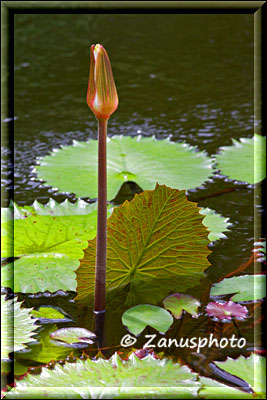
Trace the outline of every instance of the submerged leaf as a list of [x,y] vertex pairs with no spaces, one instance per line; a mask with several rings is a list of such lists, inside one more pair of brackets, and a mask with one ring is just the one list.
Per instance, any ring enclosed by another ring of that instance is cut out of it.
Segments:
[[[22,380],[16,382],[16,387],[9,392],[6,396],[7,399],[16,397],[12,396],[22,396],[31,395],[31,393],[38,394],[37,398],[43,398],[48,395],[53,393],[58,395],[61,388],[61,398],[128,398],[152,398],[150,399],[169,397],[182,399],[196,397],[197,392],[201,385],[196,379],[197,374],[193,373],[187,366],[182,366],[178,363],[174,363],[170,360],[156,360],[153,356],[149,355],[141,360],[133,354],[130,355],[128,361],[122,361],[116,352],[110,360],[99,359],[95,361],[88,359],[85,361],[78,360],[76,363],[66,364],[64,366],[56,365],[54,369],[43,368],[41,375],[28,375]],[[69,395],[73,397],[64,397]]]
[[1,294],[1,358],[8,358],[9,353],[16,351],[21,350],[27,347],[25,344],[27,343],[36,341],[37,340],[32,336],[36,335],[34,331],[39,327],[35,323],[34,319],[31,316],[31,312],[32,308],[27,308],[21,307],[22,303],[17,301],[17,298],[10,300],[5,301],[5,296]]
[[[153,137],[149,138],[124,136],[122,135],[109,138],[107,144],[107,196],[110,201],[115,197],[122,184],[127,181],[133,181],[144,190],[152,190],[156,183],[163,184],[179,189],[193,189],[203,184],[212,174],[212,161],[207,156],[205,152],[197,152],[195,147],[182,143],[177,143],[166,140],[157,140]],[[78,197],[88,197],[93,198],[97,197],[97,140],[91,140],[87,142],[74,142],[73,146],[64,146],[60,149],[53,150],[52,154],[44,157],[39,160],[40,165],[36,167],[38,178],[62,192],[73,192]]]
[[[210,251],[207,247],[208,241],[208,233],[202,222],[203,217],[199,213],[196,203],[188,201],[184,192],[166,187],[157,185],[154,191],[146,191],[136,196],[130,203],[126,201],[121,207],[115,208],[107,223],[107,267],[106,286],[108,290],[121,286],[130,285],[126,305],[134,305],[140,303],[154,303],[166,296],[172,288],[163,283],[165,279],[177,289],[186,289],[193,286],[199,282],[200,278],[204,276],[203,272],[209,265],[207,258]],[[89,246],[84,252],[85,254],[77,271],[78,292],[77,301],[86,303],[89,294],[94,292],[95,260],[95,251],[96,241],[89,241]]]
[[163,302],[164,308],[170,311],[174,317],[174,318],[179,319],[182,317],[183,310],[186,311],[194,317],[197,318],[198,316],[198,308],[201,304],[198,300],[191,296],[183,294],[177,293],[174,294],[169,296],[164,299]]
[[242,138],[238,141],[232,138],[233,145],[224,147],[221,148],[221,153],[216,155],[217,165],[223,175],[227,176],[231,179],[249,183],[250,184],[258,183],[266,177],[266,137],[256,134],[255,134],[253,138]]
[[203,224],[207,227],[210,232],[208,237],[210,241],[214,241],[222,238],[226,238],[227,237],[223,232],[229,231],[228,227],[232,225],[229,221],[229,218],[225,218],[219,214],[218,214],[213,210],[209,208],[201,208],[199,212],[200,212],[200,214],[205,216],[203,220]]
[[266,283],[266,275],[243,275],[241,276],[233,277],[224,279],[220,282],[213,285],[211,289],[210,295],[213,296],[223,295],[230,294],[234,294],[230,300],[239,302],[255,300],[261,299],[266,296],[266,291],[265,287]]
[[146,327],[146,326],[150,326],[160,332],[165,333],[169,329],[173,322],[173,319],[169,312],[160,307],[155,306],[146,304],[142,304],[131,308],[124,312],[122,316],[122,321],[123,325],[127,326],[130,332],[131,332],[135,335],[139,335]]

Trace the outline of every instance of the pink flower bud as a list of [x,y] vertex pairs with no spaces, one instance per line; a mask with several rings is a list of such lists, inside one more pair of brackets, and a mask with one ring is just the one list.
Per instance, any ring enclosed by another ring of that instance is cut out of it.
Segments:
[[118,97],[109,59],[106,51],[102,45],[98,44],[96,45],[92,45],[90,49],[90,69],[88,86],[87,97],[87,103],[90,108],[98,119],[104,120],[109,118],[112,113],[118,108]]

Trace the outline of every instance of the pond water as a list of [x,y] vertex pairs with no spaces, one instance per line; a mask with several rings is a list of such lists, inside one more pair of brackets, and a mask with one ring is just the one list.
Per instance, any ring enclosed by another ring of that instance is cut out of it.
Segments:
[[[97,137],[97,123],[86,103],[86,97],[89,69],[89,50],[92,43],[102,43],[109,53],[120,102],[118,109],[110,119],[108,134],[155,136],[160,139],[170,136],[173,141],[184,141],[205,151],[210,155],[215,154],[219,147],[231,144],[231,138],[252,137],[254,132],[254,39],[253,14],[158,14],[39,14],[16,14],[14,22],[14,100],[15,202],[20,205],[31,205],[35,199],[45,204],[51,197],[58,201],[73,197],[56,193],[34,180],[35,176],[32,170],[37,157],[44,156],[61,145],[71,145],[74,139],[82,141]],[[254,240],[254,195],[252,186],[240,186],[239,190],[200,200],[198,205],[212,208],[225,217],[229,217],[232,226],[227,238],[219,241],[211,247],[213,252],[209,258],[211,265],[207,272],[211,281],[215,282],[221,277],[237,268],[249,259]],[[188,193],[188,198],[193,201],[229,188],[238,188],[235,184],[215,176],[212,181],[205,184],[203,188]],[[8,192],[11,187],[7,147],[3,144],[2,152],[3,162],[2,180],[4,190]],[[63,305],[75,314],[75,306],[71,295]],[[258,206],[255,211],[259,216],[262,208]],[[48,296],[47,304],[54,303]],[[253,266],[246,272],[253,273]],[[28,298],[29,307],[33,304]],[[44,296],[40,302],[44,304]]]

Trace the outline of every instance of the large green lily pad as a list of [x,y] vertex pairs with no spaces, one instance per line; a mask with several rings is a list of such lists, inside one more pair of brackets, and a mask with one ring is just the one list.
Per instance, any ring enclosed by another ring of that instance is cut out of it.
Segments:
[[[13,267],[14,269],[14,292],[29,292],[33,293],[46,290],[53,292],[60,290],[76,290],[76,284],[74,271],[79,265],[79,259],[83,257],[83,250],[87,245],[87,240],[92,239],[96,234],[97,214],[96,205],[91,205],[80,200],[74,204],[66,202],[60,204],[53,201],[44,206],[37,202],[29,207],[19,207],[15,205],[3,213],[7,216],[2,223],[2,257],[18,257],[13,264],[11,263],[2,268],[3,275],[2,286],[13,288]],[[14,215],[14,223],[9,214]]]
[[5,296],[1,294],[1,356],[3,359],[8,358],[9,353],[21,350],[27,347],[26,343],[37,341],[34,337],[35,332],[38,327],[35,323],[35,320],[32,318],[31,313],[32,308],[27,308],[21,307],[22,302],[18,302],[16,298],[9,300],[5,301]]
[[[157,185],[154,191],[146,191],[138,195],[130,202],[125,202],[121,207],[115,208],[107,223],[107,267],[106,286],[108,290],[121,286],[129,285],[129,292],[125,305],[130,306],[142,303],[148,303],[155,304],[170,292],[170,283],[178,290],[184,290],[197,284],[204,275],[203,272],[209,265],[207,258],[210,251],[207,247],[208,242],[208,232],[202,223],[203,216],[199,215],[199,210],[196,204],[187,200],[185,192]],[[76,272],[78,285],[77,287],[78,295],[75,300],[87,304],[88,296],[94,292],[95,260],[96,240],[89,241],[89,245],[79,267]],[[163,282],[168,279],[168,285]]]
[[197,374],[193,373],[187,366],[182,366],[169,360],[157,360],[150,355],[141,360],[133,354],[129,355],[129,360],[124,363],[116,353],[110,360],[106,360],[99,358],[96,362],[89,359],[85,361],[78,360],[76,363],[66,363],[64,366],[56,365],[52,371],[44,367],[40,375],[28,375],[22,380],[16,382],[16,388],[12,389],[6,396],[7,399],[12,398],[33,398],[25,396],[38,395],[37,398],[48,398],[44,396],[54,395],[61,396],[55,398],[82,398],[86,399],[93,398],[161,398],[168,397],[181,399],[196,397],[198,389],[201,385],[196,379]]
[[[202,185],[212,174],[212,160],[208,158],[205,152],[196,151],[196,147],[190,146],[185,143],[175,143],[167,139],[157,140],[153,137],[148,138],[124,136],[120,135],[109,138],[107,145],[107,194],[109,201],[114,198],[124,182],[133,181],[144,190],[150,190],[154,188],[156,183],[163,184],[178,189],[192,189]],[[39,164],[36,168],[38,179],[45,181],[47,185],[57,188],[61,192],[72,192],[78,197],[84,197],[97,198],[97,140],[90,140],[86,142],[73,141],[73,146],[64,146],[60,149],[56,149],[49,155],[39,159]]]
[[241,276],[223,279],[221,282],[213,284],[210,294],[212,296],[224,295],[229,294],[234,294],[231,298],[232,301],[241,302],[245,301],[258,300],[264,298],[266,295],[266,275],[243,275]]
[[238,141],[232,138],[233,145],[222,147],[220,154],[216,154],[217,166],[223,175],[225,175],[231,179],[249,183],[250,184],[254,184],[263,180],[266,176],[266,137],[256,134],[255,134],[253,138],[242,138]]
[[72,203],[67,199],[60,203],[56,202],[55,200],[50,198],[48,202],[44,205],[36,200],[34,202],[32,206],[28,206],[20,207],[14,203],[15,217],[20,215],[21,216],[36,214],[39,215],[65,216],[83,215],[87,215],[93,213],[97,210],[97,202],[89,203],[81,199],[77,199],[76,203]]
[[122,316],[122,321],[123,325],[127,326],[130,332],[131,332],[135,335],[139,335],[146,327],[146,326],[150,326],[160,332],[165,333],[169,329],[173,322],[173,319],[169,312],[164,309],[160,307],[155,306],[146,304],[142,304],[131,308],[124,312]]

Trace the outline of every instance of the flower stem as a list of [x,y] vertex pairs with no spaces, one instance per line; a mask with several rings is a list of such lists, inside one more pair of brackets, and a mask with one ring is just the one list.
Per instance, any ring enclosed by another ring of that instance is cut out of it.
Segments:
[[97,225],[96,263],[95,274],[95,288],[94,311],[98,312],[100,311],[105,312],[105,300],[106,278],[106,266],[107,232],[107,183],[106,160],[106,147],[107,125],[108,119],[103,120],[98,120],[98,202]]

